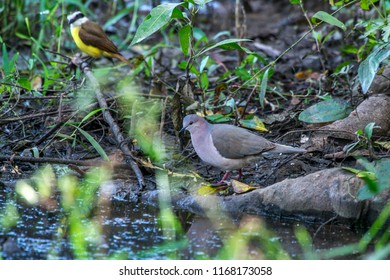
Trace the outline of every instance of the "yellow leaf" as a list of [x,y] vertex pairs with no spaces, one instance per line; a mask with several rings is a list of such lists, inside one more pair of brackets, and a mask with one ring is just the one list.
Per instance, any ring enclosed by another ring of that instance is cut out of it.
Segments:
[[266,129],[264,124],[262,120],[256,116],[255,115],[252,119],[244,120],[240,120],[239,122],[243,127],[259,131],[263,132],[267,132],[268,130]]
[[295,75],[294,75],[297,79],[304,80],[310,77],[310,76],[312,72],[313,71],[309,69],[307,70],[306,70],[295,73]]
[[231,179],[231,184],[233,188],[233,191],[238,194],[243,193],[245,193],[253,190],[257,188],[244,183],[238,181],[233,179],[232,181]]
[[390,150],[390,142],[388,141],[375,141],[375,143],[388,150]]
[[198,190],[198,192],[197,190],[198,195],[208,195],[216,193],[220,190],[216,188],[215,188],[210,185],[202,185]]
[[43,81],[41,76],[35,76],[31,81],[31,83],[32,89],[37,90],[41,89],[42,87]]

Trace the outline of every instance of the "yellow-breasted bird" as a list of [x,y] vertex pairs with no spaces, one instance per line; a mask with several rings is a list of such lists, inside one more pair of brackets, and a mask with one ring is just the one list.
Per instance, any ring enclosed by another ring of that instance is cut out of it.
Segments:
[[68,21],[70,25],[70,30],[73,38],[76,44],[81,51],[85,53],[89,56],[94,58],[98,58],[104,56],[110,58],[116,58],[132,67],[131,63],[121,54],[116,46],[108,37],[100,25],[88,19],[84,14],[78,11],[67,16]]

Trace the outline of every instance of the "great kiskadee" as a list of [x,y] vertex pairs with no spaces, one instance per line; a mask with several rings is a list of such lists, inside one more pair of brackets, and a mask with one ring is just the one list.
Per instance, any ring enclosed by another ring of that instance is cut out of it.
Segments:
[[102,28],[96,23],[89,20],[84,14],[78,11],[67,16],[68,21],[70,25],[70,30],[73,38],[76,44],[81,51],[85,53],[91,57],[96,58],[103,56],[111,58],[116,58],[126,63],[131,67],[131,63],[120,53],[118,49],[115,45],[108,37]]

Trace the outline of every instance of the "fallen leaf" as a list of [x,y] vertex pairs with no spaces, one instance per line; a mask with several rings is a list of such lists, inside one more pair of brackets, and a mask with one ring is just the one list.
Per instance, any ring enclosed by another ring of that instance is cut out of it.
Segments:
[[42,78],[41,76],[35,76],[31,81],[31,83],[32,89],[37,90],[41,89],[43,83]]
[[300,71],[296,73],[295,72],[295,76],[294,74],[295,78],[299,79],[300,80],[304,80],[308,78],[309,78],[312,73],[312,70],[308,69],[309,70]]
[[233,179],[232,181],[231,179],[231,184],[233,188],[234,193],[235,193],[239,194],[248,192],[258,188],[252,186],[238,181]]
[[352,109],[350,103],[346,101],[339,99],[332,99],[324,101],[315,104],[307,108],[299,114],[299,120],[306,123],[323,123],[330,122],[342,119],[346,117],[351,113]]
[[198,195],[208,195],[217,193],[222,189],[216,188],[214,187],[209,184],[205,185],[202,185],[198,190],[198,192],[197,190]]
[[253,117],[253,118],[245,120],[240,120],[239,122],[243,127],[259,131],[263,132],[267,132],[268,130],[266,129],[264,124],[262,120],[256,116]]
[[388,141],[375,141],[375,144],[379,145],[384,148],[390,150],[390,142]]

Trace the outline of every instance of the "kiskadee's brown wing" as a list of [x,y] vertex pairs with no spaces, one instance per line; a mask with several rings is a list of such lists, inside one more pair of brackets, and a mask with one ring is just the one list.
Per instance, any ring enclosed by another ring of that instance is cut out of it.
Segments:
[[110,40],[102,28],[96,23],[91,21],[88,21],[84,23],[81,26],[79,33],[80,38],[86,45],[90,45],[109,53],[118,54],[120,53],[114,43]]

